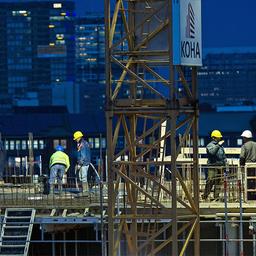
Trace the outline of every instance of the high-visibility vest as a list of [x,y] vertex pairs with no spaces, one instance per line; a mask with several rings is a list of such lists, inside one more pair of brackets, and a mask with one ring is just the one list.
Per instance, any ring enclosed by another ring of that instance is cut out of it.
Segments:
[[54,152],[50,158],[49,167],[52,168],[50,167],[56,164],[62,164],[66,166],[66,172],[69,169],[70,165],[70,163],[69,156],[65,153],[61,151],[56,151],[55,154]]

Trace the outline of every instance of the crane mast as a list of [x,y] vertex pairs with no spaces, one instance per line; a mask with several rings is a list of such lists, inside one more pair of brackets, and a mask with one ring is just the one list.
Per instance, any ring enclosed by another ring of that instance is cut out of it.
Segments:
[[[196,70],[196,66],[174,64],[174,53],[173,37],[176,29],[173,25],[174,1],[168,0],[117,0],[113,7],[110,0],[105,0],[106,58],[106,103],[108,182],[108,255],[161,255],[166,251],[170,255],[183,255],[193,238],[194,255],[200,255],[199,204],[198,163],[197,155],[198,129],[198,112]],[[188,136],[193,140],[193,161],[191,174],[192,190],[184,181],[177,162],[177,157]],[[185,237],[184,243],[178,241],[181,236]],[[182,190],[183,198],[179,194],[177,189]],[[181,134],[180,140],[177,140],[177,134]]]

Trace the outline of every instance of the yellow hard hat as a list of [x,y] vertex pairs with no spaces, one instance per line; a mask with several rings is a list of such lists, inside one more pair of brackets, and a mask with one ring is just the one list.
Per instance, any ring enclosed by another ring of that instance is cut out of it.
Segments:
[[211,137],[220,138],[222,138],[222,134],[221,133],[219,130],[213,130],[211,134]]
[[75,132],[74,132],[73,136],[73,140],[75,140],[79,139],[83,137],[83,133],[81,131],[77,131]]

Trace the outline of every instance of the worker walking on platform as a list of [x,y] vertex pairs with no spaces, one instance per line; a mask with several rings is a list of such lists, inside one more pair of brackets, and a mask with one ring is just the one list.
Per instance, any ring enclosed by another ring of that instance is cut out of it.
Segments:
[[224,141],[222,138],[222,133],[218,130],[213,130],[211,134],[212,141],[206,146],[206,150],[208,158],[208,162],[207,162],[209,166],[208,171],[208,176],[203,196],[201,197],[205,200],[207,199],[210,193],[213,186],[214,186],[214,198],[216,201],[219,200],[219,196],[222,177],[222,172],[227,162],[225,153],[223,145]]
[[243,139],[243,144],[241,148],[240,159],[240,166],[244,166],[246,164],[244,163],[252,162],[256,162],[256,142],[253,141],[253,139],[252,132],[249,130],[245,130],[241,135],[241,136]]
[[50,187],[50,193],[53,193],[54,191],[54,187],[55,181],[57,178],[58,188],[59,192],[62,192],[62,181],[64,173],[67,172],[70,166],[70,162],[69,157],[66,153],[62,152],[64,151],[64,149],[61,145],[57,145],[55,149],[56,149],[56,152],[51,155],[49,164],[50,170],[50,181],[49,179]]
[[82,190],[84,195],[88,195],[89,191],[88,180],[88,171],[91,161],[91,157],[90,146],[88,142],[84,139],[84,134],[80,131],[76,131],[73,135],[73,140],[76,141],[77,145],[77,165],[76,169],[79,180],[82,184]]

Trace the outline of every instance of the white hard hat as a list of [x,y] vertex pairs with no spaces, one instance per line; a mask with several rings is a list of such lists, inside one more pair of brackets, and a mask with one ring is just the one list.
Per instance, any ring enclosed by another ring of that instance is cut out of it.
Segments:
[[253,230],[255,228],[251,225],[249,225],[249,230]]
[[250,138],[252,138],[252,132],[250,130],[246,130],[242,132],[244,133],[241,134],[241,137]]

